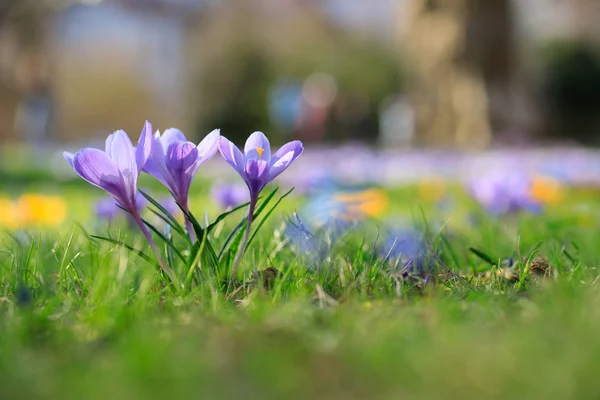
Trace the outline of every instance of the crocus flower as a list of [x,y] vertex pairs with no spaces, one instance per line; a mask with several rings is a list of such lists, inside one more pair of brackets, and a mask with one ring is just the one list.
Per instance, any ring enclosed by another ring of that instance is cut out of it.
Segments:
[[121,207],[130,214],[141,230],[157,256],[160,264],[164,271],[172,278],[172,271],[164,262],[151,236],[140,215],[137,200],[138,195],[137,186],[138,178],[150,156],[152,136],[152,125],[147,120],[140,136],[136,149],[127,134],[120,129],[107,137],[104,151],[92,148],[85,148],[74,154],[64,152],[63,155],[78,175],[91,184],[102,189],[114,198]]
[[293,141],[284,145],[272,155],[269,140],[262,132],[253,132],[246,141],[243,153],[230,141],[222,136],[219,142],[219,150],[224,158],[236,171],[244,181],[249,189],[250,201],[246,231],[243,242],[232,268],[232,275],[236,272],[241,257],[244,253],[258,196],[264,187],[284,171],[299,157],[303,150],[303,144],[299,141]]
[[64,157],[74,169],[83,179],[107,192],[128,212],[133,215],[140,214],[137,205],[137,184],[138,178],[150,155],[151,143],[151,124],[146,122],[136,149],[127,135],[124,131],[119,130],[108,136],[106,140],[105,151],[86,147],[75,154],[64,152]]
[[244,185],[223,183],[219,182],[214,184],[211,189],[211,196],[214,202],[216,203],[224,209],[234,208],[248,201],[248,192]]
[[[166,186],[185,212],[189,214],[188,199],[189,189],[192,181],[200,166],[212,158],[217,151],[220,135],[219,130],[214,130],[210,133],[197,145],[187,140],[181,131],[172,128],[165,131],[161,137],[158,130],[152,138],[151,155],[143,170],[153,176]],[[195,237],[191,222],[186,219],[189,234],[193,241]]]
[[266,136],[261,132],[254,132],[246,141],[244,149],[244,154],[230,141],[223,137],[219,141],[219,149],[222,155],[225,159],[238,173],[249,188],[251,200],[256,199],[263,188],[286,169],[299,157],[303,150],[303,144],[299,141],[293,141],[284,145],[276,152],[271,156],[270,144]]

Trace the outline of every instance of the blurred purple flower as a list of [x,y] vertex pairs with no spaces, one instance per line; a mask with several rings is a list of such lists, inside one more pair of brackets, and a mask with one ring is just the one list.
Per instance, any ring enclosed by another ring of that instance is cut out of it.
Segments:
[[531,195],[531,179],[526,175],[513,171],[497,171],[470,182],[469,189],[473,197],[489,212],[497,215],[517,212],[523,210],[534,212],[540,212],[542,208],[541,204],[533,199]]
[[124,211],[118,207],[115,201],[112,197],[107,197],[99,200],[95,203],[95,215],[99,218],[105,220],[111,221],[118,217]]
[[161,206],[170,214],[173,216],[176,216],[182,212],[177,204],[177,203],[173,197],[164,197],[158,201]]
[[[95,204],[95,213],[96,217],[106,220],[111,221],[117,218],[122,215],[129,215],[122,210],[112,197],[105,197],[98,200]],[[138,192],[136,196],[136,202],[137,208],[141,213],[147,204],[147,200]]]
[[310,267],[320,265],[331,257],[333,248],[342,236],[352,227],[357,225],[335,220],[331,220],[318,228],[307,226],[299,215],[294,213],[293,217],[287,219],[284,231],[284,235],[290,244],[292,249],[298,257],[302,257],[308,260],[307,266]]
[[383,239],[383,243],[379,248],[379,255],[386,260],[393,260],[393,264],[402,267],[402,273],[414,273],[421,274],[424,272],[427,253],[427,246],[423,234],[415,229],[409,228],[402,228],[398,229],[392,229],[387,232]]
[[224,137],[220,137],[219,150],[224,158],[236,171],[244,181],[248,187],[250,195],[246,232],[241,246],[232,268],[232,275],[236,273],[239,262],[245,250],[249,235],[254,212],[258,196],[263,188],[291,165],[300,155],[303,151],[303,144],[299,141],[293,141],[284,145],[271,156],[270,144],[266,136],[261,132],[257,131],[250,135],[245,144],[244,154],[230,141]]
[[312,233],[304,224],[301,218],[295,213],[294,217],[287,220],[285,226],[284,234],[291,244],[294,252],[301,257],[307,257],[316,262],[321,261],[325,258],[326,254],[329,249],[325,240],[321,237]]
[[[151,155],[143,170],[153,176],[169,189],[175,199],[181,206],[185,212],[189,214],[188,199],[189,189],[192,181],[200,166],[212,158],[217,151],[220,135],[219,130],[214,130],[205,137],[197,146],[191,142],[187,141],[181,131],[172,128],[165,131],[161,137],[158,130],[152,138]],[[195,241],[195,236],[190,221],[186,220],[190,237]]]
[[248,201],[248,190],[243,185],[237,184],[223,183],[219,182],[214,184],[211,189],[211,196],[214,202],[218,204],[224,209],[234,208]]

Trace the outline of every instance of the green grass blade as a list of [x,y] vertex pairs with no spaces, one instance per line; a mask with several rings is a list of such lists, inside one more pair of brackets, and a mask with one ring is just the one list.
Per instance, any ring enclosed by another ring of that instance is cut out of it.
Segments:
[[[295,189],[293,188],[287,192],[280,197],[261,220],[251,236],[250,237],[246,246],[246,250],[260,229],[264,224],[269,217],[278,206],[284,198],[285,198]],[[255,216],[257,215],[256,213]]]
[[469,251],[476,255],[478,257],[492,266],[494,266],[498,264],[498,262],[496,261],[490,256],[483,252],[472,247],[469,247]]
[[163,214],[159,215],[155,210],[150,209],[153,212],[167,223],[172,226],[175,230],[183,236],[186,237],[185,230],[181,224],[177,221],[175,217],[164,208],[159,202],[154,199],[148,194],[141,190],[138,191],[155,207]]
[[173,252],[183,263],[187,262],[185,258],[173,243],[172,240],[170,240],[166,237],[160,231],[147,221],[143,219],[142,220],[146,226],[160,238]]
[[92,238],[105,241],[119,246],[124,248],[128,250],[154,266],[160,271],[161,269],[159,264],[153,260],[153,258],[149,256],[141,250],[136,249],[129,245],[121,241],[110,238],[95,235],[91,235]]
[[224,213],[223,213],[216,218],[214,222],[207,226],[205,230],[209,233],[224,219],[231,214],[243,208],[247,207],[250,203],[251,202],[247,202],[247,203],[241,205],[231,210]]

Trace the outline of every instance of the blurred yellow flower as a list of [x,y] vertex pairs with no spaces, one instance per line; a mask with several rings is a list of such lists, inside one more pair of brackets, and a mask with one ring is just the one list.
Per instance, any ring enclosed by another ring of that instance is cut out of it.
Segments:
[[63,198],[58,196],[53,196],[34,194],[25,194],[18,199],[17,204],[22,225],[32,225],[55,226],[61,224],[64,220],[66,216],[66,204]]
[[532,199],[546,205],[559,203],[562,199],[564,195],[564,191],[562,186],[557,180],[547,177],[535,177],[531,185],[530,192]]
[[363,191],[352,193],[340,193],[335,195],[334,199],[338,202],[345,205],[346,214],[350,215],[351,217],[358,218],[362,216],[375,217],[381,215],[388,208],[389,199],[386,193],[381,190],[375,189],[369,189]]
[[18,212],[15,203],[11,200],[6,198],[0,197],[0,226],[6,227],[12,229],[16,229],[19,225],[19,221]]
[[66,203],[62,197],[36,194],[25,194],[15,201],[5,198],[0,198],[0,225],[10,229],[20,228],[30,226],[56,226],[60,224],[65,220],[67,211]]

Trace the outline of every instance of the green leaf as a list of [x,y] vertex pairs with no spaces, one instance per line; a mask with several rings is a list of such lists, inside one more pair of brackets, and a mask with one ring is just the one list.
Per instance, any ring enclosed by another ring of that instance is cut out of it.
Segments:
[[149,195],[143,191],[139,190],[142,195],[155,207],[159,210],[161,214],[159,214],[156,210],[150,209],[152,212],[168,224],[180,234],[187,239],[187,241],[191,243],[183,227],[159,202],[155,200]]
[[481,259],[486,262],[492,266],[494,266],[498,264],[498,262],[496,261],[490,256],[483,252],[472,247],[469,247],[469,251],[470,251]]
[[268,204],[275,195],[276,193],[279,189],[277,186],[265,199],[256,209],[254,214],[253,219],[256,219]]
[[[232,245],[233,245],[232,239],[233,239],[235,235],[237,240],[236,232],[239,237],[241,231],[243,233],[245,227],[247,222],[247,218],[244,218],[232,231],[227,238],[218,255],[218,259],[222,261],[222,256],[227,249]],[[241,237],[240,235],[240,239],[241,241]]]
[[[218,259],[222,261],[222,257],[225,251],[229,248],[235,247],[236,252],[245,229],[247,222],[247,217],[246,215],[234,229],[227,238],[218,255]],[[268,203],[273,197],[278,190],[278,188],[275,188],[256,209],[253,218],[256,218]]]
[[218,223],[231,214],[247,206],[251,203],[249,202],[246,203],[237,207],[218,216],[215,221],[208,226],[207,226],[205,230],[209,233],[218,225]]
[[194,230],[194,232],[198,241],[205,235],[204,230],[200,225],[193,215],[185,210],[180,203],[176,201],[177,204],[183,213],[185,217],[189,221],[190,221]]
[[196,242],[193,247],[192,251],[190,255],[190,262],[187,266],[188,271],[184,283],[184,288],[188,288],[191,280],[193,276],[193,273],[201,258],[203,253],[206,240],[206,234],[201,242]]
[[143,218],[142,220],[147,227],[153,232],[161,238],[161,239],[173,252],[183,263],[187,263],[185,258],[173,243],[172,240],[170,240],[166,237],[157,229],[151,224],[145,220]]
[[191,245],[191,241],[188,236],[184,229],[180,226],[174,226],[171,221],[171,220],[167,218],[158,211],[152,208],[148,208],[151,212],[163,221],[168,226],[175,230],[178,234],[186,239]]
[[247,244],[246,245],[246,250],[260,229],[272,213],[278,206],[284,198],[285,198],[295,189],[293,188],[287,192],[280,197],[261,220],[260,222],[249,239]]
[[448,240],[445,235],[440,235],[441,241],[448,251],[452,260],[457,268],[460,266],[460,263],[457,255],[452,246]]

